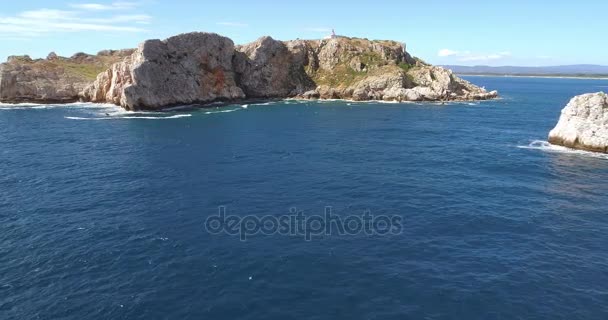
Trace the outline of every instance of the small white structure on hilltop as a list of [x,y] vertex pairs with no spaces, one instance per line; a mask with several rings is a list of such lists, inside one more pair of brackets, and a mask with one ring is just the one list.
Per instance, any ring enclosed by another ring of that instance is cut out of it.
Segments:
[[332,29],[332,34],[325,37],[324,39],[334,39],[338,37],[335,33],[335,31],[336,30]]

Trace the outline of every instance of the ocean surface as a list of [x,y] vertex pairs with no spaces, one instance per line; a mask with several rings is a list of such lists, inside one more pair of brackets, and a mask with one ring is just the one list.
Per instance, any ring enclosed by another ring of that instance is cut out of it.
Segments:
[[[162,113],[129,113],[108,105],[76,104],[60,106],[0,105],[0,319],[607,319],[608,310],[608,160],[606,156],[554,147],[544,142],[568,100],[576,94],[608,90],[608,80],[468,77],[470,81],[501,92],[502,100],[472,103],[416,104],[281,101],[203,109],[176,109]],[[243,241],[236,235],[211,233],[204,228],[207,217],[217,215],[221,206],[230,216],[281,216],[295,208],[307,215],[321,215],[329,205],[339,217],[365,213],[402,217],[402,232],[388,235],[325,234],[306,241],[301,235],[255,234]]]

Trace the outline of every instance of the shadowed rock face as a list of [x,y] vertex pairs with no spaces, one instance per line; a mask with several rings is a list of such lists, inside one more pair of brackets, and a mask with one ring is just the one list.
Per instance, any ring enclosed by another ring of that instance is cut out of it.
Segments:
[[562,110],[560,118],[555,128],[549,134],[549,142],[553,144],[579,149],[591,151],[608,153],[608,95],[602,92],[585,94],[572,98],[566,107]]
[[235,68],[239,85],[249,98],[269,98],[292,97],[315,88],[315,84],[305,71],[304,66],[308,64],[309,51],[305,43],[286,43],[267,37],[263,37],[252,43],[238,47],[235,56]]
[[58,56],[54,53],[50,53],[47,58],[34,60],[27,56],[10,56],[6,63],[0,64],[0,101],[12,103],[26,102],[45,103],[57,103],[78,101],[80,92],[94,80],[97,74],[133,53],[133,50],[120,50],[118,51],[104,51],[94,55],[90,55],[81,53],[68,58]]
[[[278,41],[268,37],[263,37],[250,44],[235,47],[230,39],[212,33],[186,33],[163,40],[149,40],[141,44],[135,52],[101,73],[85,87],[86,83],[68,80],[61,82],[52,72],[46,75],[46,94],[61,90],[64,84],[72,87],[69,95],[74,100],[74,93],[81,89],[81,98],[86,101],[115,103],[129,110],[156,109],[182,104],[202,104],[217,101],[229,101],[250,98],[282,98],[376,100],[397,101],[478,100],[496,98],[497,92],[489,92],[457,77],[449,70],[431,66],[411,57],[400,42],[382,41],[341,37],[325,40],[310,40]],[[28,82],[21,79],[12,79],[12,88],[27,87]],[[80,54],[73,56],[83,60],[85,55]],[[49,59],[57,60],[53,54]]]

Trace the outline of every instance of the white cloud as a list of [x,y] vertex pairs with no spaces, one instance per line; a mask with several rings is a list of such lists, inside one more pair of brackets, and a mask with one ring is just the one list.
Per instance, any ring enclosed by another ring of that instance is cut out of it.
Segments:
[[[90,9],[78,9],[73,5],[74,10],[42,9],[25,11],[12,16],[0,16],[0,37],[4,39],[11,38],[29,38],[48,35],[55,33],[60,33],[84,31],[125,32],[142,32],[147,30],[141,28],[141,24],[148,24],[152,19],[150,15],[136,13],[132,14],[120,15],[96,14],[92,16],[87,14],[88,10],[98,10],[93,8],[98,8],[93,4],[81,4]],[[133,7],[135,3],[127,2],[115,2],[107,6],[112,8],[127,7]]]
[[29,19],[57,20],[64,20],[73,19],[77,13],[73,11],[58,10],[50,9],[40,9],[38,10],[25,11],[17,15],[19,17]]
[[70,7],[77,9],[84,10],[96,11],[113,10],[121,10],[133,8],[137,7],[139,4],[136,2],[114,2],[110,4],[90,3],[84,3],[70,4]]
[[132,15],[118,15],[110,17],[106,19],[91,19],[94,21],[110,23],[119,23],[128,22],[140,24],[148,24],[151,22],[152,18],[151,16],[143,14],[134,14]]
[[503,52],[485,54],[475,53],[468,51],[458,51],[447,49],[442,49],[438,51],[438,57],[452,57],[461,62],[481,62],[486,61],[499,60],[511,56],[511,53],[507,51],[501,51]]
[[249,25],[245,23],[237,22],[218,22],[217,25],[233,27],[248,27]]

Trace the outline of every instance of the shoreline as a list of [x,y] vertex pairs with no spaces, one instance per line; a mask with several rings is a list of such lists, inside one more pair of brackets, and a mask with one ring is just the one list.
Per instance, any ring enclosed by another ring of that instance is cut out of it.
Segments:
[[608,80],[608,76],[604,77],[597,77],[571,76],[567,76],[535,75],[501,75],[495,74],[497,75],[487,74],[466,74],[454,73],[459,76],[472,77],[493,77],[516,78],[536,78],[559,79],[569,79],[592,80]]
[[139,112],[169,112],[182,109],[202,109],[219,108],[234,105],[259,104],[286,101],[309,102],[332,102],[359,103],[405,104],[424,104],[447,105],[451,103],[464,103],[481,102],[498,100],[502,100],[502,97],[498,96],[496,98],[488,99],[466,100],[434,100],[412,101],[402,101],[392,100],[388,101],[382,100],[361,100],[339,99],[310,99],[293,97],[281,98],[251,99],[217,101],[206,103],[197,103],[178,105],[172,105],[164,108],[153,110],[127,110],[118,105],[102,102],[79,101],[73,102],[54,103],[36,102],[25,102],[13,103],[0,101],[0,106],[5,108],[17,107],[24,108],[49,105],[66,106],[78,104],[89,104],[115,106],[126,111]]

